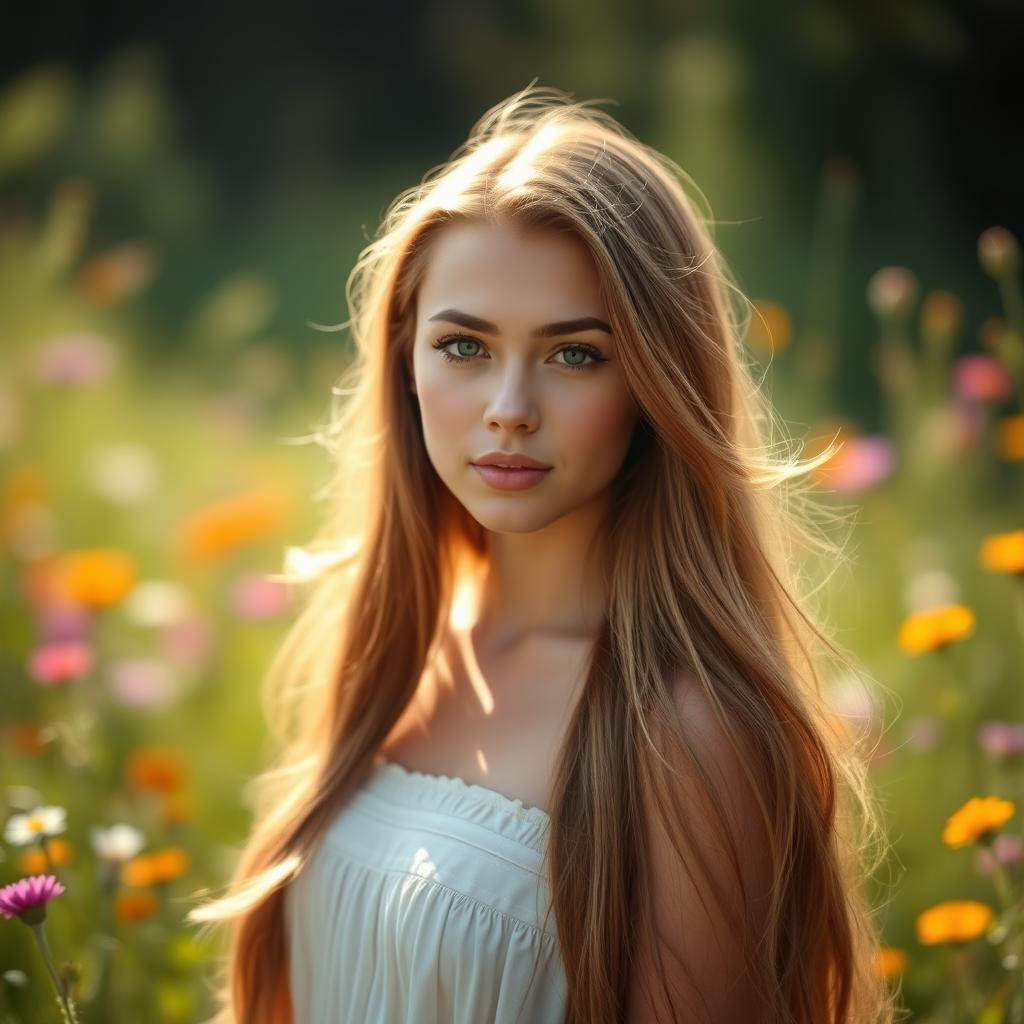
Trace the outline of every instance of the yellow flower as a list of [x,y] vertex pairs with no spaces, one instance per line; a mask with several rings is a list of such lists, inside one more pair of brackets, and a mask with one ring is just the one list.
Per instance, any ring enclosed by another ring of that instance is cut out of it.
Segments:
[[45,873],[54,867],[63,866],[71,861],[72,853],[72,847],[68,842],[60,838],[52,838],[47,841],[48,860],[41,849],[35,848],[22,853],[18,861],[18,865],[22,873],[27,875]]
[[898,639],[899,646],[906,654],[917,654],[938,649],[967,636],[972,632],[975,624],[974,614],[970,608],[959,604],[951,604],[913,613],[906,617],[901,626]]
[[156,897],[150,892],[145,890],[136,892],[128,891],[118,892],[115,898],[114,907],[116,919],[121,922],[128,923],[136,922],[148,919],[155,915],[158,905]]
[[894,947],[882,946],[877,950],[875,964],[876,972],[882,977],[887,979],[898,976],[905,972],[909,962],[908,954],[904,950]]
[[55,569],[56,586],[63,595],[80,604],[90,608],[100,608],[116,604],[134,587],[137,577],[135,560],[128,553],[112,548],[92,548],[66,554],[59,560]]
[[980,561],[982,566],[994,572],[1007,573],[1024,573],[1024,529],[986,537],[980,552]]
[[171,881],[180,877],[188,870],[189,862],[185,851],[174,846],[146,854],[142,854],[125,863],[120,871],[123,884],[136,887],[146,887]]
[[961,847],[982,839],[989,833],[999,829],[1014,814],[1015,806],[1013,802],[992,796],[987,797],[973,797],[948,819],[942,835],[942,841],[952,848]]
[[920,913],[916,920],[917,938],[922,944],[929,945],[951,942],[967,942],[985,933],[994,915],[992,908],[985,904],[971,900],[953,900],[940,903]]
[[1003,460],[1017,462],[1024,461],[1024,413],[1002,418],[996,422],[996,449],[999,455]]

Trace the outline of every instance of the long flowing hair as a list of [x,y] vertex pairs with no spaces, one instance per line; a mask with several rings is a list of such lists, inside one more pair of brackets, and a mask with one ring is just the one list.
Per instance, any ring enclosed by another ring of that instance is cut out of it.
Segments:
[[345,285],[354,353],[318,437],[333,457],[323,493],[328,513],[304,550],[305,587],[297,617],[266,671],[263,709],[276,745],[274,762],[253,783],[254,824],[225,893],[192,910],[190,918],[228,931],[216,1024],[281,1024],[292,1020],[284,897],[287,884],[309,859],[325,829],[368,775],[375,755],[412,697],[452,612],[462,570],[486,553],[485,532],[442,484],[427,456],[405,357],[413,343],[417,293],[435,233],[454,221],[495,219],[574,232],[593,256],[625,377],[640,411],[637,425],[604,524],[608,606],[557,761],[547,856],[554,918],[568,985],[567,1021],[608,1024],[623,1017],[635,930],[652,927],[652,895],[645,883],[645,833],[637,816],[642,790],[656,793],[659,817],[680,851],[689,847],[673,765],[686,758],[706,788],[708,777],[681,728],[671,682],[680,669],[698,680],[742,762],[761,811],[773,881],[764,935],[743,935],[744,962],[763,995],[768,1020],[798,1024],[886,1024],[894,1019],[893,997],[876,968],[879,935],[866,884],[887,853],[859,735],[840,728],[821,680],[824,666],[859,672],[814,611],[814,567],[844,555],[822,524],[842,518],[811,499],[808,474],[836,453],[833,444],[804,462],[794,453],[742,350],[751,311],[713,242],[714,225],[705,198],[677,164],[636,139],[612,115],[535,81],[485,113],[450,159],[394,199]]

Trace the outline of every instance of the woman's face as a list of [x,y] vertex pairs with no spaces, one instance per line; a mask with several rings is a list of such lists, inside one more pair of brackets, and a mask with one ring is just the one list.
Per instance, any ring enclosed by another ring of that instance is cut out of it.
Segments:
[[[568,233],[481,222],[464,222],[447,226],[434,237],[428,266],[417,295],[417,319],[410,371],[418,398],[427,452],[440,478],[482,527],[499,532],[532,532],[604,495],[623,463],[638,414],[625,382],[601,297],[596,269],[584,244]],[[478,469],[475,463],[491,452],[524,454],[550,468],[530,475]]]

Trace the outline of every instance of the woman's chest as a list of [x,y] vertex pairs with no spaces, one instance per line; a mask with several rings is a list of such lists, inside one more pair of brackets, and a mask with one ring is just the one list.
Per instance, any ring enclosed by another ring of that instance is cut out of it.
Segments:
[[393,727],[380,751],[385,757],[415,771],[458,777],[550,813],[552,784],[560,749],[581,689],[590,645],[564,642],[534,643],[506,657],[489,659],[484,666],[451,645],[425,670],[412,700]]

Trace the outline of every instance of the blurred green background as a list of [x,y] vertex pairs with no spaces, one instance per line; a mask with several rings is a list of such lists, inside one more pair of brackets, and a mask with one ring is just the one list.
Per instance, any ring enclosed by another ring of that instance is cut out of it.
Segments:
[[[887,942],[879,961],[914,1021],[1024,1022],[1021,795],[1024,760],[1024,315],[1020,291],[1021,145],[1014,88],[1023,16],[1012,4],[764,5],[738,1],[714,5],[596,3],[371,5],[360,9],[85,10],[69,4],[32,15],[0,44],[0,641],[4,836],[0,884],[48,871],[64,883],[44,927],[81,1021],[196,1021],[209,1011],[213,945],[181,922],[197,889],[223,884],[249,821],[245,785],[268,755],[258,693],[262,672],[288,622],[295,595],[273,574],[319,522],[315,494],[331,467],[316,439],[348,352],[346,333],[315,329],[345,320],[344,280],[391,198],[449,156],[484,110],[534,80],[605,104],[635,134],[678,161],[711,202],[717,240],[756,309],[746,341],[751,361],[806,454],[838,434],[845,447],[819,479],[824,503],[853,520],[850,564],[827,578],[824,613],[878,683],[868,696],[843,676],[829,680],[838,721],[866,743],[893,850],[869,886]],[[0,919],[3,1022],[59,1020],[54,991],[28,928]]]

